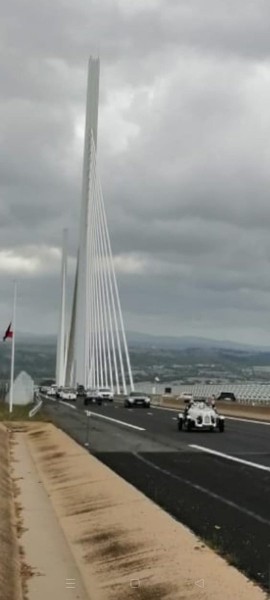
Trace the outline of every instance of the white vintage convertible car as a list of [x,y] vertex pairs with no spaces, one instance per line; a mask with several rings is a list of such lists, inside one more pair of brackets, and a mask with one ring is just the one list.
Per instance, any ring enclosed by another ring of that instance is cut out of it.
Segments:
[[178,431],[183,429],[189,431],[202,429],[212,431],[217,430],[220,432],[224,432],[225,422],[224,416],[220,415],[213,406],[209,405],[205,400],[196,400],[190,402],[183,412],[178,413]]

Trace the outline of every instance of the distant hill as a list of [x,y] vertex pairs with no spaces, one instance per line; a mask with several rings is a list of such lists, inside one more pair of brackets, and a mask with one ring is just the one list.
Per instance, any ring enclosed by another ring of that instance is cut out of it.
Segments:
[[16,340],[20,343],[32,344],[47,345],[56,345],[57,343],[57,335],[51,334],[38,334],[23,332],[17,332],[16,335]]
[[270,347],[251,345],[230,341],[209,339],[204,337],[186,336],[179,337],[154,335],[130,331],[127,334],[128,342],[133,345],[138,345],[138,346],[162,348],[178,350],[189,349],[224,349],[248,352],[270,352]]
[[[270,346],[263,346],[240,343],[228,340],[218,340],[209,338],[192,336],[179,336],[181,337],[159,335],[130,331],[126,334],[129,345],[147,348],[159,348],[176,350],[193,349],[219,349],[240,351],[247,352],[270,352]],[[57,342],[57,336],[53,334],[36,334],[24,332],[16,334],[16,339],[21,343],[31,344],[48,345],[56,346]]]
[[[167,336],[157,336],[129,331],[127,335],[132,367],[137,377],[143,376],[145,381],[150,380],[158,370],[159,377],[170,382],[185,377],[199,377],[204,376],[212,379],[215,373],[218,377],[229,376],[240,378],[253,378],[257,376],[253,367],[268,367],[270,363],[270,353],[267,348],[259,347],[227,341],[221,341],[204,338],[188,336],[179,337]],[[30,374],[36,381],[54,377],[56,360],[56,335],[35,335],[27,333],[17,333],[16,338],[15,365],[15,376],[22,370]],[[11,342],[0,342],[0,380],[9,379],[10,369]],[[257,377],[270,378],[266,370],[264,374]]]

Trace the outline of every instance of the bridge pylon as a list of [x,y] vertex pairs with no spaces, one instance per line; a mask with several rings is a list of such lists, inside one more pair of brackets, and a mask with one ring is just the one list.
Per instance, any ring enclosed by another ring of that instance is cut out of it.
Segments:
[[97,140],[100,60],[90,57],[89,62],[86,113],[80,224],[79,243],[72,309],[67,352],[65,381],[67,385],[81,384],[90,388],[110,387],[118,393],[127,391],[127,385],[133,390],[134,386],[129,354],[124,325],[105,208],[97,161]]

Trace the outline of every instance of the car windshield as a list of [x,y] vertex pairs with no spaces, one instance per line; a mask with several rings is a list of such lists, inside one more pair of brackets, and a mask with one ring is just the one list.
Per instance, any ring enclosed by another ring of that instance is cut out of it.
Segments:
[[132,397],[139,396],[146,396],[147,394],[143,392],[134,392],[136,391],[130,393],[131,398]]
[[99,388],[99,391],[104,392],[111,392],[110,388]]

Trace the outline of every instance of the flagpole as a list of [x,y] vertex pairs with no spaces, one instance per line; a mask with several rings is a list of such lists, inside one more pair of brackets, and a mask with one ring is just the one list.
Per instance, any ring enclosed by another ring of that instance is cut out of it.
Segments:
[[12,327],[12,331],[13,333],[12,338],[11,361],[10,385],[9,398],[9,412],[11,413],[13,409],[13,392],[14,374],[14,370],[15,348],[15,342],[16,320],[16,311],[17,289],[17,283],[15,280],[14,285],[13,308]]

